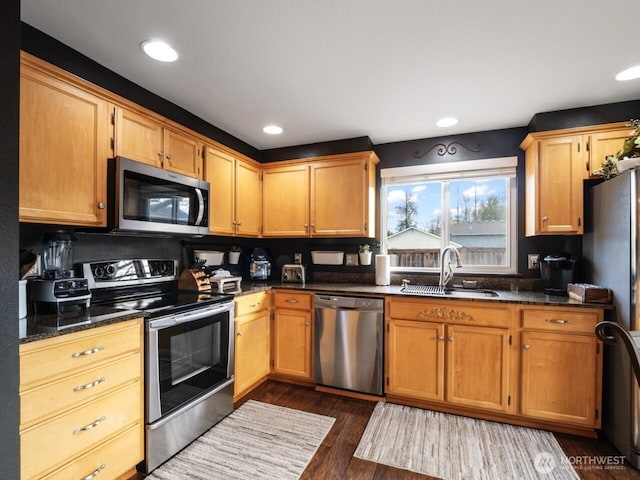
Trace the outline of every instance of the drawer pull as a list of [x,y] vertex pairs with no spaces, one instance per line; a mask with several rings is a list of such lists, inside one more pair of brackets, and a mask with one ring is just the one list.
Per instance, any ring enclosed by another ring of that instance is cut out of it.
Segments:
[[561,319],[546,319],[545,321],[549,323],[558,324],[567,324],[571,322],[569,320]]
[[259,306],[260,304],[260,302],[256,302],[258,303],[250,304],[249,307],[251,308],[255,308]]
[[530,349],[530,345],[528,344],[524,344],[523,347],[524,350],[528,350]]
[[88,475],[82,478],[81,480],[91,480],[101,473],[101,471],[105,468],[105,464],[103,464],[98,467],[98,468]]
[[76,352],[72,354],[73,359],[74,358],[78,358],[82,356],[86,356],[94,354],[99,352],[100,351],[105,349],[105,345],[101,345],[92,349],[80,352]]
[[287,299],[286,302],[296,304],[294,303],[298,303],[298,300],[294,298],[289,298],[291,299]]
[[102,416],[94,422],[90,424],[83,427],[78,428],[74,430],[73,435],[78,434],[84,431],[87,431],[92,429],[100,425],[107,418],[104,416]]
[[106,381],[106,377],[102,377],[102,378],[96,380],[96,381],[83,385],[77,386],[73,389],[75,392],[90,389]]

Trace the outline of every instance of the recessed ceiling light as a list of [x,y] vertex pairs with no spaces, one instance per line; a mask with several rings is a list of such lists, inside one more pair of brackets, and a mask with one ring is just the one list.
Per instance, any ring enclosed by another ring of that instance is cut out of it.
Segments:
[[273,135],[277,135],[283,133],[283,129],[280,127],[276,125],[268,125],[263,128],[263,132],[267,134]]
[[150,57],[156,60],[164,62],[173,62],[177,60],[178,56],[177,52],[165,42],[158,40],[145,40],[141,45],[142,50]]
[[625,81],[640,78],[640,65],[623,70],[616,75],[615,79],[619,81]]
[[456,125],[458,123],[458,119],[457,118],[449,117],[444,117],[436,122],[437,127],[448,127]]

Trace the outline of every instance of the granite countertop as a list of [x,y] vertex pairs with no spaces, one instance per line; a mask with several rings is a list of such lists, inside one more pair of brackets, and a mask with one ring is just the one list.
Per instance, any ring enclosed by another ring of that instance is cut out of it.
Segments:
[[296,283],[266,282],[264,283],[241,283],[242,292],[235,295],[243,295],[271,289],[277,289],[298,290],[323,293],[383,296],[391,295],[418,298],[435,298],[445,301],[451,301],[455,300],[531,304],[559,306],[583,307],[609,309],[614,308],[609,304],[584,303],[565,296],[559,296],[547,295],[542,292],[534,291],[516,291],[494,290],[498,295],[497,297],[482,297],[474,298],[450,296],[434,296],[402,293],[400,285],[380,286],[368,284],[346,283],[307,283],[303,285]]
[[121,310],[99,306],[92,306],[83,313],[78,314],[73,320],[74,324],[58,331],[55,327],[45,327],[41,325],[55,325],[59,318],[52,314],[38,315],[33,314],[26,317],[26,333],[24,337],[20,338],[20,344],[28,343],[80,331],[103,326],[124,321],[147,316],[145,312],[134,310]]

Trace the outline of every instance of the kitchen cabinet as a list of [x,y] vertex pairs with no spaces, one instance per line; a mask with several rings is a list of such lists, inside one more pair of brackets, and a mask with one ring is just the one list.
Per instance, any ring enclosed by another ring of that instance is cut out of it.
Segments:
[[545,420],[596,428],[600,428],[602,360],[601,345],[594,333],[594,326],[603,319],[602,309],[574,309],[539,306],[521,307],[518,312],[521,324],[521,356],[520,413],[525,416]]
[[352,237],[373,237],[375,233],[375,167],[379,161],[374,152],[358,152],[358,153],[320,157],[303,161],[279,162],[265,166],[263,181],[263,236],[268,237],[288,236],[335,237],[345,236]]
[[252,294],[236,297],[235,304],[236,317],[235,324],[235,365],[234,402],[267,378],[270,371],[270,310],[269,295],[266,291]]
[[21,56],[19,214],[20,221],[85,226],[106,226],[106,186],[107,158],[111,156],[109,110],[107,101],[86,88],[86,83],[74,76],[22,52]]
[[527,236],[544,235],[571,235],[582,234],[584,230],[583,197],[583,181],[591,177],[594,170],[598,169],[606,156],[617,152],[632,129],[622,123],[543,132],[530,133],[520,145],[525,152],[526,199],[525,214],[525,232]]
[[143,394],[143,343],[142,318],[118,323],[20,345],[20,424],[21,478],[25,480],[36,478],[82,478],[99,473],[101,478],[115,479],[134,468],[144,457]]
[[116,132],[115,139],[115,155],[124,157],[181,174],[198,178],[203,178],[203,143],[197,138],[168,125],[150,115],[146,115],[118,106],[112,109]]
[[289,291],[278,291],[273,294],[274,313],[273,318],[273,340],[272,371],[274,375],[306,380],[312,380],[312,294]]
[[512,307],[491,305],[478,302],[452,302],[440,303],[430,300],[391,299],[387,305],[387,393],[427,400],[443,401],[453,405],[505,412],[511,411],[510,374],[510,338],[509,327],[513,316]]
[[210,233],[220,235],[232,235],[252,237],[259,237],[261,229],[261,215],[262,193],[261,169],[258,163],[240,158],[219,148],[211,146],[205,146],[205,180],[216,186],[210,190]]

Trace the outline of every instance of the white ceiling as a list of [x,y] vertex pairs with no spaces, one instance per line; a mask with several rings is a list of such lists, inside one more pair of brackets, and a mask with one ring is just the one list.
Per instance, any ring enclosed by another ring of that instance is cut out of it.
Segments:
[[[527,125],[535,113],[591,105],[640,99],[640,81],[616,82],[613,78],[618,71],[640,63],[637,41],[640,2],[634,0],[266,0],[22,0],[22,20],[68,45],[110,69],[256,147],[264,149],[369,135],[374,144]],[[147,38],[163,38],[175,47],[180,56],[177,62],[165,65],[145,57],[138,45]],[[434,122],[445,115],[460,118],[458,126],[440,130]],[[281,136],[266,136],[261,128],[268,123],[277,123],[286,130]]]

